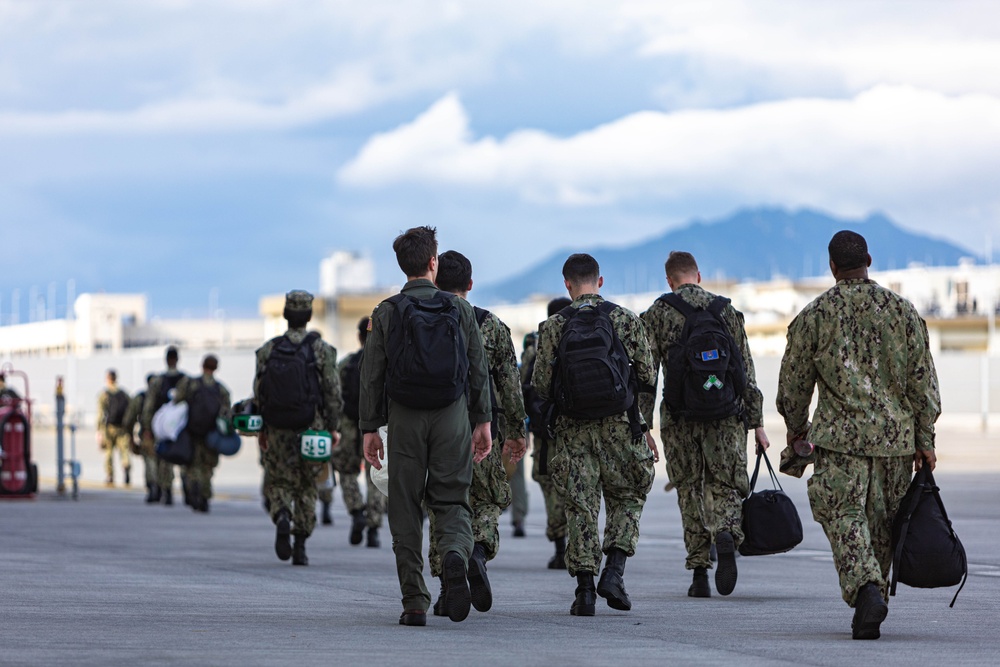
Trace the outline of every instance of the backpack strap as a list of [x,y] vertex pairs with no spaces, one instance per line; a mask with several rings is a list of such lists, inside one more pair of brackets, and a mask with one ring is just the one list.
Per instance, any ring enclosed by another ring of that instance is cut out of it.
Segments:
[[716,317],[721,319],[721,315],[725,308],[727,306],[731,303],[731,299],[717,295],[708,305],[705,309]]
[[686,318],[690,317],[697,309],[687,302],[678,294],[672,292],[661,295],[657,300],[662,302],[680,312]]
[[763,459],[766,465],[772,481],[772,483],[777,490],[783,491],[779,481],[767,456],[765,451],[761,450],[757,454],[754,471],[750,481],[750,489],[747,497],[753,493],[758,476],[761,460]]
[[473,308],[476,318],[477,323],[481,329],[487,317],[491,314],[489,310],[484,309],[477,306],[473,306]]

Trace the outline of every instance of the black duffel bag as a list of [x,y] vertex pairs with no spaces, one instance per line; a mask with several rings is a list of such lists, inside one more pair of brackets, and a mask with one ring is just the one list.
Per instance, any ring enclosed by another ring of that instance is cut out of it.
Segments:
[[186,428],[180,432],[175,440],[162,440],[156,443],[156,453],[159,458],[169,463],[183,466],[190,465],[193,460],[194,449],[190,434]]
[[965,551],[949,520],[929,466],[925,463],[915,475],[908,490],[902,499],[893,522],[892,535],[893,556],[890,594],[895,595],[897,581],[912,587],[923,588],[946,587],[961,584],[950,605],[954,605],[967,577],[967,559]]
[[[745,537],[739,548],[740,554],[746,556],[775,554],[790,551],[803,540],[802,524],[797,511],[791,499],[784,493],[769,461],[762,449],[758,454],[750,485],[750,494],[742,503],[742,527]],[[773,484],[777,488],[754,492],[762,457],[766,464]]]

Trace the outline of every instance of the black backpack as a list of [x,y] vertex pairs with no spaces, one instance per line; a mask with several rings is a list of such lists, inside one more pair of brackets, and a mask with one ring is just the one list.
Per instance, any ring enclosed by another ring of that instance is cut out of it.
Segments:
[[680,312],[686,318],[680,339],[669,348],[663,395],[663,399],[673,416],[697,422],[713,421],[743,413],[742,395],[746,387],[746,372],[742,354],[720,314],[731,300],[717,296],[704,308],[693,306],[675,293],[661,295],[658,300]]
[[[489,370],[490,383],[489,381],[490,399],[492,408],[491,421],[491,438],[496,439],[499,434],[499,421],[500,409],[495,391],[496,377],[496,373],[494,368],[490,365]],[[474,306],[473,308],[476,318],[477,324],[482,327],[490,311]]]
[[597,305],[570,306],[559,312],[566,318],[557,351],[557,365],[553,378],[553,397],[560,414],[576,419],[594,420],[626,412],[632,407],[635,398],[630,359],[614,329],[610,314],[619,306],[606,300]]
[[169,392],[177,387],[180,381],[186,377],[183,373],[169,374],[166,373],[160,376],[161,380],[160,386],[154,402],[154,413],[161,407],[170,401],[170,397]]
[[109,394],[105,408],[105,424],[119,427],[123,426],[125,414],[127,411],[129,403],[129,397],[125,392],[119,389]]
[[961,584],[949,606],[953,606],[966,580],[968,571],[966,553],[949,520],[929,466],[925,463],[915,475],[908,490],[901,501],[892,525],[892,547],[893,555],[890,594],[895,595],[897,581],[916,588],[936,588]]
[[450,405],[466,392],[469,369],[467,348],[461,328],[460,314],[453,295],[440,291],[428,299],[419,299],[403,294],[398,294],[386,300],[395,306],[394,321],[389,330],[387,343],[388,363],[386,382],[386,394],[393,400],[413,409],[438,409]]
[[261,408],[261,412],[265,425],[276,428],[298,430],[307,428],[313,421],[321,401],[321,391],[313,344],[321,335],[317,332],[309,332],[300,344],[295,344],[286,335],[279,338],[266,361],[258,399]]
[[360,394],[361,378],[360,367],[363,353],[363,349],[349,357],[340,374],[344,415],[354,422],[360,418]]
[[221,389],[217,382],[209,385],[197,380],[197,387],[187,400],[188,406],[187,430],[194,436],[204,436],[216,429],[216,422],[222,407]]

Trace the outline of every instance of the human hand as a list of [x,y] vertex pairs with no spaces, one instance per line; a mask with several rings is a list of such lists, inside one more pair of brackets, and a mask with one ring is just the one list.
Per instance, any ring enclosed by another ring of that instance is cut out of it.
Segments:
[[520,438],[516,439],[509,439],[504,442],[504,454],[511,462],[516,464],[518,462],[524,457],[527,447],[525,438]]
[[381,459],[384,458],[384,444],[378,431],[364,434],[363,439],[364,456],[366,460],[374,469],[378,470],[382,469]]
[[472,436],[473,458],[473,463],[478,463],[485,459],[489,454],[492,448],[492,439],[489,421],[475,426]]
[[341,436],[340,432],[335,431],[331,433],[331,449],[338,447],[341,440]]
[[754,432],[756,447],[756,453],[759,454],[763,452],[769,448],[770,444],[764,429],[763,427],[754,428]]
[[104,439],[104,434],[102,430],[98,430],[95,435],[97,444],[100,450],[107,450],[107,445]]
[[647,446],[653,454],[653,458],[654,462],[659,462],[660,458],[658,450],[654,439],[651,433],[648,430],[644,433]]
[[933,471],[936,466],[936,454],[934,450],[918,450],[914,455],[914,472],[919,471],[925,462],[930,466],[930,470]]

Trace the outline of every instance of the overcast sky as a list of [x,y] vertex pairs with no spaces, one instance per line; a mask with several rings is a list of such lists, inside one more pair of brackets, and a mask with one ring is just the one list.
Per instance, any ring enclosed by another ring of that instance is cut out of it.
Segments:
[[557,249],[617,245],[653,236],[695,218],[717,218],[743,206],[811,207],[847,217],[881,210],[903,226],[983,252],[988,235],[1000,243],[1000,3],[972,2],[617,0],[480,2],[233,0],[0,0],[0,322],[9,322],[15,289],[26,321],[29,295],[57,293],[57,313],[64,312],[68,279],[77,290],[149,293],[154,314],[206,316],[213,299],[229,315],[254,315],[259,296],[295,288],[318,289],[318,262],[335,249],[364,252],[375,260],[383,283],[400,281],[390,245],[397,232],[417,224],[437,225],[442,249],[459,249],[471,258],[480,284],[507,276]]

